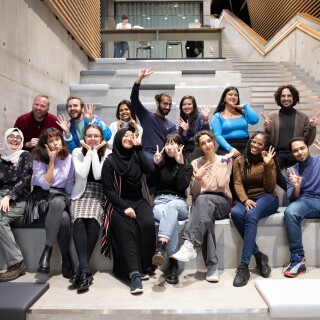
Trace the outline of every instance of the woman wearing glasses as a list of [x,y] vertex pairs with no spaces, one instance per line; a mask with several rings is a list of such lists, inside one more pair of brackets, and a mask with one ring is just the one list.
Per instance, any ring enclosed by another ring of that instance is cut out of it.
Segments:
[[23,146],[23,134],[18,128],[10,128],[5,133],[4,137],[3,148],[0,147],[1,152],[0,161],[0,251],[0,269],[7,271],[0,274],[0,282],[13,280],[24,274],[25,268],[24,260],[21,252],[13,237],[10,226],[11,223],[23,216],[26,202],[27,196],[30,191],[30,187],[32,172],[32,159],[29,152],[22,150]]
[[84,135],[84,140],[79,141],[82,147],[74,149],[72,153],[72,157],[75,168],[75,183],[72,195],[71,211],[73,223],[73,238],[79,262],[79,267],[76,273],[70,280],[73,285],[77,287],[77,293],[88,290],[93,281],[93,277],[89,267],[89,262],[99,235],[100,226],[103,224],[103,193],[101,179],[101,170],[105,159],[111,151],[107,149],[107,145],[100,127],[91,123],[85,128]]
[[279,201],[275,190],[276,186],[276,165],[273,158],[275,154],[270,138],[266,133],[258,131],[252,135],[247,144],[246,150],[244,155],[235,159],[233,169],[235,190],[240,201],[231,209],[231,217],[233,222],[243,239],[243,246],[240,265],[236,271],[236,275],[233,284],[236,287],[241,287],[246,285],[250,277],[249,266],[251,256],[254,255],[261,276],[265,278],[269,277],[271,270],[268,264],[269,258],[260,251],[256,243],[257,225],[259,220],[275,213],[279,206]]

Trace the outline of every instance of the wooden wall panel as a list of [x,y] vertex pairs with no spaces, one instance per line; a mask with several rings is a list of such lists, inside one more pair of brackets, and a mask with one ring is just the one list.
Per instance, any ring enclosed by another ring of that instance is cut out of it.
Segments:
[[247,2],[250,19],[253,30],[257,32],[261,36],[268,41],[291,19],[298,13],[307,13],[315,17],[320,18],[320,0],[248,0]]
[[44,0],[64,26],[73,37],[75,40],[91,59],[95,59],[100,57],[100,47],[101,43],[100,28],[100,0]]

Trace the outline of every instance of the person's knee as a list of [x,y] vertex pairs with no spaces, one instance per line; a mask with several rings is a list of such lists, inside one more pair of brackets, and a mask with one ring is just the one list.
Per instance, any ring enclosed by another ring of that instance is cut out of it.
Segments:
[[285,224],[287,224],[296,221],[301,221],[301,217],[299,215],[298,211],[293,208],[289,206],[289,208],[288,206],[284,212],[284,220]]

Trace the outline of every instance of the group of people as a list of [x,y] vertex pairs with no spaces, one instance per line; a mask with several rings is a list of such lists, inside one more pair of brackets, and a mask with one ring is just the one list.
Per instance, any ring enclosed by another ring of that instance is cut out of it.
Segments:
[[[142,281],[148,279],[158,266],[169,264],[165,274],[166,282],[176,285],[179,281],[179,262],[195,259],[200,248],[207,268],[206,281],[219,282],[219,269],[215,235],[215,221],[230,216],[243,240],[241,259],[233,283],[235,287],[245,286],[250,278],[249,265],[253,254],[262,277],[269,277],[271,272],[268,256],[261,252],[256,242],[258,220],[276,213],[279,205],[276,189],[277,184],[286,189],[290,203],[285,212],[285,226],[288,236],[291,258],[284,275],[292,278],[306,270],[300,224],[303,218],[320,217],[320,157],[311,157],[309,148],[315,138],[319,114],[314,113],[310,118],[293,108],[299,101],[299,92],[291,85],[280,87],[274,95],[281,110],[268,114],[263,114],[265,130],[249,135],[248,126],[259,121],[258,114],[247,104],[241,104],[237,87],[226,87],[209,125],[211,104],[199,109],[193,96],[184,96],[180,103],[180,115],[175,124],[167,119],[172,105],[172,98],[164,92],[155,96],[157,111],[153,113],[146,109],[139,98],[140,83],[154,72],[150,69],[141,69],[131,91],[130,101],[122,100],[118,105],[116,113],[117,121],[108,126],[95,114],[93,105],[85,105],[79,97],[69,97],[65,106],[70,120],[62,115],[57,117],[49,113],[49,98],[41,94],[34,99],[32,111],[19,117],[14,126],[5,132],[0,161],[0,271],[0,281],[10,281],[22,275],[26,268],[22,254],[12,235],[10,225],[20,218],[26,223],[43,222],[47,237],[39,262],[38,273],[46,274],[50,273],[50,260],[54,243],[58,242],[62,257],[62,273],[79,292],[88,290],[93,281],[89,262],[102,227],[101,254],[113,258],[113,271],[116,277],[130,282],[130,293],[135,294],[143,292]],[[69,248],[71,231],[79,262],[75,271]],[[184,242],[180,249],[178,235],[179,221],[188,219],[183,234]],[[190,210],[186,199],[188,187],[192,196],[192,205]],[[282,167],[288,167],[286,180],[281,174]],[[160,224],[156,235],[155,221]],[[314,144],[320,151],[320,141]]]

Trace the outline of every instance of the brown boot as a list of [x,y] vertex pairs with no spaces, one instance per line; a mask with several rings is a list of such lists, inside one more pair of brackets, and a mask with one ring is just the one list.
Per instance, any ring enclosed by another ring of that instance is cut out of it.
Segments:
[[25,269],[26,267],[23,259],[22,261],[16,264],[9,267],[5,273],[0,274],[0,282],[2,282],[11,281],[16,279],[20,276],[25,274]]

